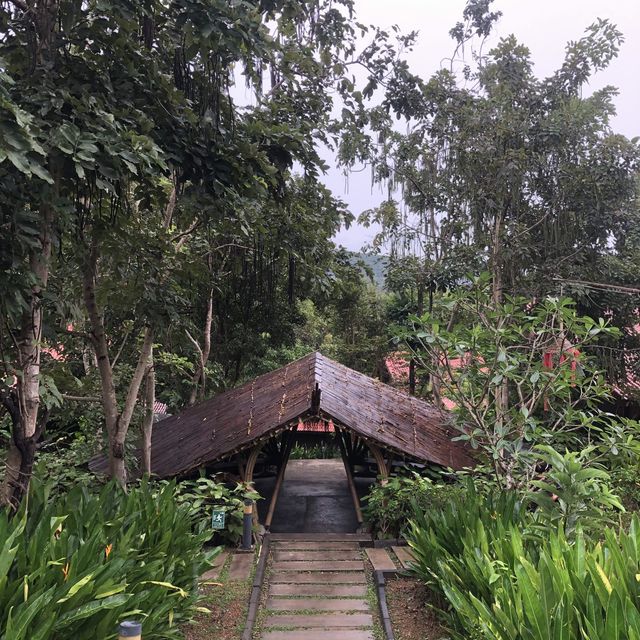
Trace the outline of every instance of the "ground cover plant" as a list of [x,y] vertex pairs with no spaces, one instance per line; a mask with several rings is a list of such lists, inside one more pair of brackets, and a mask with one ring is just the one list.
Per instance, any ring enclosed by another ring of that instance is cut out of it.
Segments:
[[116,624],[124,618],[143,620],[144,638],[179,638],[178,624],[190,618],[198,602],[197,580],[218,550],[204,552],[203,543],[209,536],[202,525],[194,524],[194,514],[188,505],[176,504],[174,484],[158,487],[145,481],[127,493],[111,482],[95,495],[79,486],[50,501],[46,486],[35,483],[18,513],[10,519],[6,511],[0,514],[0,636],[5,640],[63,640],[69,638],[84,640],[115,638]]

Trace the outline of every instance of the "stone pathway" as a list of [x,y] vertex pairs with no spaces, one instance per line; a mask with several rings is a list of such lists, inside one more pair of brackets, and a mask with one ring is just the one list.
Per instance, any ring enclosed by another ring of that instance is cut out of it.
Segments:
[[271,540],[271,572],[267,584],[263,585],[267,593],[261,640],[374,640],[373,629],[373,616],[367,596],[368,589],[365,568],[365,555],[357,543],[368,538],[354,534],[273,534]]

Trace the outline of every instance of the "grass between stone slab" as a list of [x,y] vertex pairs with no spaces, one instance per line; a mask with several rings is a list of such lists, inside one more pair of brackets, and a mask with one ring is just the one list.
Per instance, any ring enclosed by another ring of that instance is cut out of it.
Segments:
[[367,579],[367,595],[365,599],[369,604],[373,621],[373,635],[376,640],[386,640],[384,631],[381,620],[377,593],[373,571],[371,563],[365,560],[365,571]]
[[186,640],[210,640],[214,638],[218,640],[240,640],[245,626],[255,567],[254,561],[250,577],[243,581],[228,581],[229,566],[234,553],[229,553],[217,579],[209,582],[220,583],[222,585],[203,583],[200,587],[203,597],[200,606],[207,608],[211,613],[198,613],[192,622],[182,628]]

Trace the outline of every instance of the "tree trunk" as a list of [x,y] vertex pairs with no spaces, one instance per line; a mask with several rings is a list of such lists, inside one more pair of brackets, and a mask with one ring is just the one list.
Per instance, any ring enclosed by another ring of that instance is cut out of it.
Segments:
[[143,472],[147,475],[151,475],[151,443],[154,418],[155,390],[155,373],[153,359],[153,348],[152,346],[149,356],[145,385],[145,413],[142,428],[142,454]]
[[197,399],[203,401],[205,397],[206,387],[206,365],[210,356],[211,346],[211,333],[213,321],[213,301],[214,291],[212,287],[209,296],[207,311],[203,334],[203,346],[201,350],[196,342],[199,358],[192,380],[192,387],[188,404],[190,407],[195,404]]
[[109,356],[109,351],[102,316],[97,305],[96,292],[98,248],[97,240],[94,236],[83,270],[84,287],[83,292],[90,325],[90,333],[97,360],[102,392],[102,401],[109,444],[109,459],[110,473],[122,486],[126,485],[125,445],[126,437],[152,348],[154,331],[151,327],[146,327],[143,343],[135,370],[128,388],[123,410],[119,412],[112,367]]
[[33,250],[30,257],[30,271],[34,275],[36,283],[32,288],[29,303],[22,316],[20,333],[18,343],[16,382],[17,403],[12,418],[12,440],[7,457],[7,469],[0,493],[4,504],[9,504],[16,508],[27,491],[31,477],[37,440],[40,434],[38,426],[41,348],[43,318],[42,295],[47,286],[51,259],[53,210],[48,203],[40,208],[40,244],[37,250]]
[[[496,212],[493,237],[492,258],[492,270],[493,286],[492,295],[495,311],[503,301],[503,271],[504,267],[502,253],[502,213]],[[495,431],[498,435],[503,433],[509,407],[509,391],[508,382],[505,378],[494,391],[495,414],[496,418],[495,425]],[[503,449],[499,452],[501,464],[507,488],[511,488],[513,484],[508,461],[504,460],[505,453]]]
[[12,437],[11,439],[5,461],[5,471],[2,486],[0,489],[0,498],[1,504],[6,506],[15,511],[17,506],[14,501],[14,494],[20,483],[20,471],[22,464],[22,456]]

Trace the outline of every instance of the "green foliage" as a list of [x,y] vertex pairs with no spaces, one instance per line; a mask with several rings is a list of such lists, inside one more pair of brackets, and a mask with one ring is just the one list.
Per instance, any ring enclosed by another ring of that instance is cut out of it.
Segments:
[[619,465],[613,468],[611,472],[612,490],[619,496],[622,503],[626,510],[631,512],[640,511],[640,465],[636,462],[635,464]]
[[[400,39],[395,32],[376,32],[377,41],[363,53],[365,59],[383,49],[387,54],[379,64],[368,65],[369,71],[336,128],[342,133],[338,158],[347,167],[370,163],[372,181],[390,194],[377,208],[363,212],[360,222],[377,226],[373,249],[389,253],[388,287],[410,301],[412,310],[422,313],[435,293],[464,282],[466,274],[491,271],[498,297],[504,292],[534,298],[570,295],[579,302],[582,311],[596,319],[606,308],[615,327],[631,326],[637,301],[607,287],[591,288],[583,281],[636,285],[638,281],[637,236],[637,174],[640,158],[638,139],[629,140],[611,129],[616,88],[608,86],[589,93],[582,89],[617,57],[624,36],[608,20],[596,20],[577,41],[569,42],[555,72],[543,79],[536,76],[530,50],[512,36],[501,38],[491,50],[484,46],[501,13],[491,10],[492,0],[467,1],[461,21],[449,32],[454,39],[450,64],[424,79],[414,74],[401,53],[412,46],[414,33]],[[619,351],[608,349],[599,353],[601,363],[621,378]]]
[[340,452],[334,442],[326,442],[324,440],[316,444],[296,444],[292,449],[290,455],[290,459],[331,459],[340,458]]
[[461,490],[460,485],[437,484],[429,479],[413,471],[410,476],[392,476],[387,483],[376,483],[363,499],[365,503],[364,514],[366,520],[377,538],[398,538],[405,535],[409,525],[409,521],[416,508],[422,511],[439,511],[447,505],[453,497],[457,496]]
[[573,542],[569,541],[562,530],[547,528],[541,536],[527,532],[527,525],[533,517],[520,509],[513,493],[481,498],[472,491],[465,500],[456,501],[439,513],[416,511],[408,540],[416,558],[414,570],[448,605],[447,619],[453,639],[520,640],[547,640],[551,638],[611,640],[637,640],[640,626],[640,553],[640,520],[634,515],[629,532],[605,529],[602,542],[591,541],[578,528]]
[[59,442],[46,446],[39,456],[34,469],[34,476],[42,483],[46,483],[50,497],[66,494],[76,486],[81,486],[93,493],[100,491],[102,485],[95,475],[88,470],[88,461],[94,454],[97,448],[95,438],[88,438],[79,430],[73,437],[72,442]]
[[572,537],[579,526],[585,529],[595,528],[602,525],[607,510],[624,509],[618,498],[611,492],[609,485],[610,477],[606,470],[594,464],[589,459],[593,452],[592,447],[579,452],[566,451],[563,455],[547,445],[539,445],[535,447],[537,458],[548,466],[543,480],[535,480],[531,483],[536,490],[529,493],[529,500],[539,507],[538,515],[543,522],[543,526],[557,529],[559,524],[568,538]]
[[[14,431],[21,429],[20,408],[38,406],[37,399],[13,401],[13,380],[25,362],[35,362],[28,375],[42,381],[40,407],[60,408],[46,359],[39,379],[40,352],[46,344],[64,347],[64,364],[53,365],[81,381],[82,391],[101,395],[105,407],[106,437],[113,441],[116,428],[124,435],[137,416],[130,409],[138,394],[137,368],[143,332],[162,346],[157,378],[159,397],[175,407],[214,392],[221,385],[239,381],[248,360],[270,348],[290,347],[296,299],[328,284],[334,233],[353,216],[317,179],[323,164],[316,146],[327,139],[325,131],[333,100],[330,88],[347,70],[341,62],[353,52],[352,0],[321,0],[312,6],[287,0],[232,2],[221,0],[121,2],[34,2],[3,3],[0,13],[5,37],[0,44],[0,229],[0,316],[1,321],[0,399],[14,410]],[[252,92],[251,106],[234,104],[232,86],[241,74]],[[27,439],[31,445],[36,416],[29,416]],[[213,298],[213,319],[205,325],[209,298]],[[45,330],[28,326],[32,316]],[[294,162],[304,176],[292,176]],[[24,385],[34,396],[39,385]],[[108,365],[95,371],[97,358]],[[214,351],[218,362],[207,362]],[[65,395],[69,386],[56,387]]]
[[[183,481],[176,486],[176,499],[178,504],[188,506],[194,518],[196,531],[209,531],[208,541],[212,541],[217,544],[234,545],[239,544],[243,529],[243,515],[244,499],[255,501],[262,498],[252,487],[242,483],[238,483],[233,487],[206,477],[201,477],[196,480],[190,481]],[[226,512],[225,530],[211,532],[211,518],[213,509]]]
[[84,487],[77,486],[64,496],[51,501],[45,486],[35,483],[20,512],[10,521],[6,512],[0,512],[0,634],[5,640],[77,638],[81,640],[114,639],[117,622],[132,617],[143,620],[145,639],[181,638],[177,625],[190,617],[197,601],[197,581],[213,555],[203,553],[202,546],[207,536],[199,526],[194,530],[194,518],[188,505],[178,506],[174,499],[175,486],[171,483],[159,490],[146,481],[125,494],[120,487],[110,484],[97,495],[90,495]]
[[485,273],[467,288],[453,291],[438,297],[431,312],[420,317],[412,316],[413,326],[400,332],[423,372],[428,375],[435,398],[444,397],[455,403],[454,413],[461,432],[459,439],[469,442],[494,469],[496,480],[507,487],[526,486],[536,471],[530,449],[533,444],[542,443],[560,447],[581,448],[581,439],[590,437],[596,443],[602,444],[615,435],[618,425],[614,418],[601,412],[601,404],[609,395],[609,389],[588,350],[604,336],[616,336],[618,331],[601,318],[597,320],[579,314],[572,300],[565,298],[546,298],[536,303],[524,297],[508,297],[498,304],[493,298],[489,277]]

